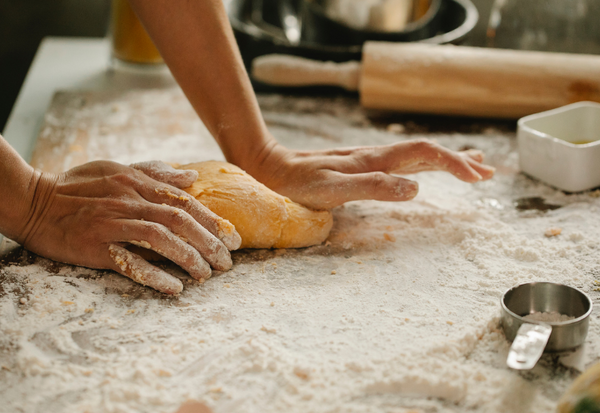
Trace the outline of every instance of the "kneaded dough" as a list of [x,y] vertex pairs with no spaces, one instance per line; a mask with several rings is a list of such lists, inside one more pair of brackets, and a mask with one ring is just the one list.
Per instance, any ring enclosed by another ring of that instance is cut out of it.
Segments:
[[333,218],[331,212],[326,210],[318,211],[307,208],[284,197],[271,190],[238,167],[229,163],[216,161],[210,161],[179,166],[178,168],[195,170],[199,172],[199,178],[193,185],[185,190],[216,214],[230,221],[235,227],[242,239],[241,248],[300,248],[320,244],[326,239],[333,225]]

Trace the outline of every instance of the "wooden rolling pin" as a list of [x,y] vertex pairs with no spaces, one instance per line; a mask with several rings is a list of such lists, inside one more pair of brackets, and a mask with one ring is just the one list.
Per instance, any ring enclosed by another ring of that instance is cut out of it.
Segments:
[[364,45],[362,62],[337,63],[316,61],[285,55],[269,55],[256,58],[253,63],[252,76],[256,79],[272,85],[289,86],[331,85],[359,91],[361,104],[366,108],[409,112],[506,118],[517,118],[583,100],[600,102],[600,56],[479,48],[448,45],[441,46],[414,43],[410,44],[375,42],[368,42]]

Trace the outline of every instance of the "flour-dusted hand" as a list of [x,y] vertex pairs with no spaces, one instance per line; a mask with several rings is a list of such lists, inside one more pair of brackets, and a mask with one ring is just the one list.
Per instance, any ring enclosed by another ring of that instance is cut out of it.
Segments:
[[164,162],[156,160],[131,164],[130,167],[145,173],[145,174],[151,178],[166,184],[174,186],[181,189],[191,186],[198,178],[198,172],[191,170],[179,170]]
[[[172,205],[185,210],[187,212],[213,235],[221,240],[229,250],[234,250],[239,248],[241,244],[241,238],[231,223],[215,214],[199,202],[187,202],[187,196],[183,198],[169,194],[167,189],[167,194]],[[131,167],[140,171],[152,178],[163,183],[182,189],[190,187],[198,178],[198,172],[193,170],[188,170],[176,169],[169,165],[161,161],[148,161],[130,165]],[[156,191],[163,191],[165,190],[157,187]]]
[[138,170],[112,162],[101,161],[86,164],[59,175],[33,173],[37,182],[31,205],[17,240],[29,250],[57,261],[101,269],[112,269],[138,282],[168,294],[178,294],[183,288],[181,281],[147,262],[138,255],[126,249],[129,244],[152,250],[178,264],[194,278],[202,282],[211,276],[211,267],[218,270],[228,270],[232,264],[229,250],[239,247],[241,239],[231,224],[215,215],[184,191],[166,183],[160,182],[149,176],[182,186],[189,186],[198,176],[187,171],[178,172],[165,164],[152,163],[135,165]]
[[414,198],[418,192],[418,186],[416,182],[392,175],[438,170],[449,172],[461,180],[472,183],[492,178],[495,169],[482,163],[484,154],[475,150],[455,152],[429,140],[413,140],[385,146],[348,148],[319,151],[294,151],[286,149],[272,140],[256,161],[245,163],[246,170],[260,181],[275,191],[297,202],[316,209],[328,209],[349,201],[370,199],[385,201],[405,201]]

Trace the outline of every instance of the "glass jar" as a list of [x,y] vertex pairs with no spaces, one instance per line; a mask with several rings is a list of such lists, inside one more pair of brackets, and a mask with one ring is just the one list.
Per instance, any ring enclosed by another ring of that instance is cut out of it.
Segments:
[[139,65],[160,65],[164,63],[162,57],[146,31],[134,12],[127,0],[112,0],[112,14],[111,29],[112,51],[113,58],[117,59],[122,62]]

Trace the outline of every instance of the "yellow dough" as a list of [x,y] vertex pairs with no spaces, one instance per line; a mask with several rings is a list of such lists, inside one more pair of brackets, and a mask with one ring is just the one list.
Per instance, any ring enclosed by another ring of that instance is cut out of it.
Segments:
[[328,236],[333,224],[333,218],[330,211],[315,211],[294,202],[276,193],[257,181],[237,166],[225,162],[210,161],[179,166],[179,168],[199,171],[199,178],[193,185],[185,190],[216,214],[230,221],[235,227],[242,239],[241,248],[300,248],[322,243]]

